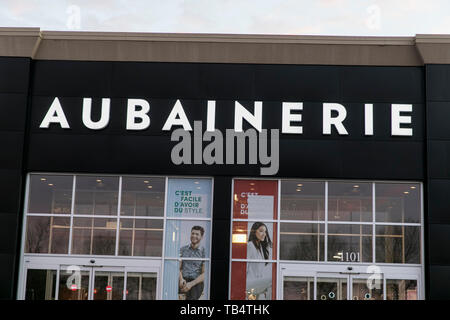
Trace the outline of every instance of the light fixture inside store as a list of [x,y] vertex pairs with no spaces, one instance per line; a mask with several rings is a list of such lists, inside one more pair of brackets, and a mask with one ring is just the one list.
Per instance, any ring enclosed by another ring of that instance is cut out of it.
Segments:
[[147,180],[145,180],[144,183],[147,184],[150,182]]
[[103,181],[101,179],[97,179],[97,180],[95,181],[99,183]]
[[299,188],[297,188],[296,191],[299,192],[302,190]]
[[46,181],[46,178],[42,178],[39,180],[43,181]]
[[232,237],[232,243],[245,243],[247,242],[247,238],[246,234],[233,234]]
[[50,183],[47,185],[52,186],[55,184]]
[[413,189],[416,189],[416,186],[412,186],[409,188]]
[[402,193],[406,194],[409,194],[409,191],[405,191]]
[[150,185],[146,187],[149,189],[152,189],[152,186]]
[[300,183],[296,185],[299,187],[302,187],[304,185]]

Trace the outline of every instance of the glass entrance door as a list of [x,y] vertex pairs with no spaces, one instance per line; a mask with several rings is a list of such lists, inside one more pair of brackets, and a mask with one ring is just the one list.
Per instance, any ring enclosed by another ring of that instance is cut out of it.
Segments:
[[348,276],[337,273],[318,273],[316,280],[316,300],[348,300],[348,285],[349,281]]
[[[72,264],[60,264],[58,260],[53,264],[47,262],[44,264],[39,261],[35,261],[26,266],[24,273],[26,277],[21,288],[19,299],[32,300],[154,300],[158,298],[159,278],[159,267],[156,262],[148,261],[136,263],[136,266],[129,265],[123,266],[113,266],[106,263],[102,266],[97,259],[98,265],[93,266],[89,265],[82,265],[79,260],[74,260]],[[150,266],[143,267],[146,264]]]
[[[291,300],[412,300],[423,299],[421,290],[420,277],[420,269],[400,267],[400,268],[390,266],[382,268],[377,267],[377,272],[372,273],[364,272],[369,266],[362,266],[352,267],[351,270],[344,270],[341,266],[331,265],[309,265],[301,265],[289,266],[281,271],[281,287],[278,293],[278,299]],[[337,272],[321,271],[325,269],[339,271]]]

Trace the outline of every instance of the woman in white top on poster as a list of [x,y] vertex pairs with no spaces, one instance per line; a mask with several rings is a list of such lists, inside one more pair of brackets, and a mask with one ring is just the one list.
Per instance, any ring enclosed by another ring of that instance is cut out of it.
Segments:
[[[247,262],[246,283],[246,296],[248,300],[271,300],[272,282],[272,263],[264,262]],[[261,222],[255,222],[251,228],[248,240],[247,249],[247,259],[252,260],[272,260],[272,242],[270,238],[267,226]]]

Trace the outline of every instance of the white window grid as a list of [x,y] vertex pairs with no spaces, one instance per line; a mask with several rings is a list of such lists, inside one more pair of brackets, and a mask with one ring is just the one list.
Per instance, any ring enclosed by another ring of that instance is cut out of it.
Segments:
[[[25,218],[23,223],[22,260],[24,256],[31,257],[35,256],[38,257],[90,257],[109,258],[132,259],[137,261],[141,259],[161,261],[161,283],[164,278],[164,269],[165,261],[177,261],[188,260],[203,261],[207,262],[207,271],[208,285],[205,289],[206,296],[209,298],[210,288],[212,237],[212,231],[214,187],[214,179],[210,177],[182,176],[165,176],[143,175],[120,175],[97,173],[82,174],[60,173],[33,172],[28,174],[27,185],[25,200]],[[170,178],[179,179],[206,179],[211,180],[210,205],[210,213],[209,217],[202,218],[186,217],[171,217],[167,216],[167,201],[168,183]],[[163,216],[129,216],[120,214],[122,193],[122,177],[151,178],[165,178],[165,183]],[[76,181],[76,176],[107,177],[119,177],[119,184],[117,208],[117,215],[96,215],[74,214],[75,207]],[[71,205],[71,214],[39,213],[28,213],[29,190],[30,186],[29,180],[32,175],[72,176],[73,178]],[[203,221],[209,223],[209,251],[206,258],[195,258],[165,257],[166,220],[188,221]],[[163,220],[162,252],[161,256],[126,256],[118,254],[120,222],[120,219]],[[72,254],[73,220],[75,218],[96,218],[117,219],[116,224],[116,239],[115,255],[76,254]],[[65,217],[70,218],[69,241],[67,254],[38,253],[24,253],[28,217],[39,216],[63,218]],[[160,290],[162,293],[163,285]]]
[[[423,208],[423,186],[421,182],[415,181],[382,181],[342,180],[335,180],[329,179],[325,180],[293,178],[285,179],[273,179],[249,177],[240,177],[232,179],[230,236],[229,283],[229,297],[231,296],[232,270],[232,266],[233,262],[244,262],[249,263],[266,262],[275,264],[277,271],[277,283],[280,283],[278,278],[280,274],[279,264],[283,263],[296,264],[328,264],[339,265],[344,263],[339,261],[328,261],[328,224],[357,225],[367,225],[372,226],[372,261],[360,262],[356,262],[346,261],[345,264],[356,265],[368,265],[373,264],[389,266],[409,266],[422,267],[424,262],[424,234],[423,225],[424,221]],[[256,220],[265,223],[276,223],[277,228],[276,235],[274,229],[274,236],[276,236],[277,250],[277,258],[270,260],[262,260],[233,258],[233,247],[232,238],[234,221],[251,222],[257,219],[244,219],[234,218],[234,183],[239,180],[248,180],[277,181],[278,198],[277,219],[258,219]],[[365,183],[371,183],[372,187],[372,221],[367,222],[349,221],[328,221],[328,182]],[[419,184],[420,188],[419,198],[420,200],[420,222],[416,223],[394,222],[376,222],[376,184]],[[323,182],[325,189],[324,199],[325,203],[324,210],[324,220],[287,220],[281,219],[281,181],[310,182]],[[420,228],[419,264],[399,263],[390,263],[376,262],[376,226],[415,226]],[[324,260],[280,260],[280,223],[305,224],[318,224],[320,234],[320,226],[324,225]]]

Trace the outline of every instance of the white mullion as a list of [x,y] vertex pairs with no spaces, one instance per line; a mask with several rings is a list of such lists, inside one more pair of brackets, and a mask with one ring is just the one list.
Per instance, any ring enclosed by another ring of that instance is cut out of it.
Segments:
[[232,264],[233,260],[232,255],[232,250],[233,246],[232,239],[233,232],[234,216],[234,184],[235,180],[234,177],[231,181],[231,208],[230,231],[230,235],[229,239],[230,243],[229,252],[229,273],[228,294],[228,299],[232,298],[231,297],[232,269]]
[[325,181],[325,221],[324,240],[324,262],[327,262],[328,260],[328,215],[328,181]]
[[58,268],[56,270],[56,277],[55,282],[56,280],[55,289],[55,294],[54,301],[59,300],[59,290],[60,274],[60,268],[58,265]]
[[123,295],[123,299],[121,300],[127,300],[127,279],[128,273],[127,268],[125,268],[124,273],[124,278]]
[[375,263],[376,261],[376,188],[375,183],[372,183],[372,215],[373,213],[372,221],[373,225],[372,226],[372,231],[373,235],[372,236],[372,262]]
[[118,256],[119,245],[120,219],[121,198],[122,192],[122,176],[120,176],[119,179],[119,188],[118,192],[117,209],[117,215],[116,234],[116,241],[115,252],[115,256]]
[[165,180],[165,187],[164,202],[164,206],[163,227],[163,239],[161,263],[161,284],[159,292],[161,299],[162,301],[164,297],[163,290],[164,292],[164,275],[165,255],[166,234],[166,230],[167,208],[167,203],[168,183],[168,178],[166,175]]
[[75,204],[75,199],[76,179],[76,175],[73,175],[72,192],[71,208],[70,221],[69,241],[69,247],[68,254],[71,255],[72,253],[72,247],[73,227],[73,223]]
[[325,224],[325,221],[319,220],[283,220],[285,219],[281,220],[280,218],[280,222],[287,223],[307,224],[314,224],[318,223],[321,224]]
[[[278,182],[278,186],[277,217],[277,232],[276,236],[277,242],[277,255],[276,259],[277,263],[275,265],[277,271],[276,274],[276,283],[278,289],[280,286],[280,271],[279,269],[280,265],[278,262],[280,259],[280,246],[281,238],[280,240],[281,230],[280,225],[281,205],[281,179],[280,179],[276,182]],[[276,290],[276,295],[275,299],[276,299],[280,298],[278,294],[279,290]],[[273,254],[272,257],[273,259]]]

